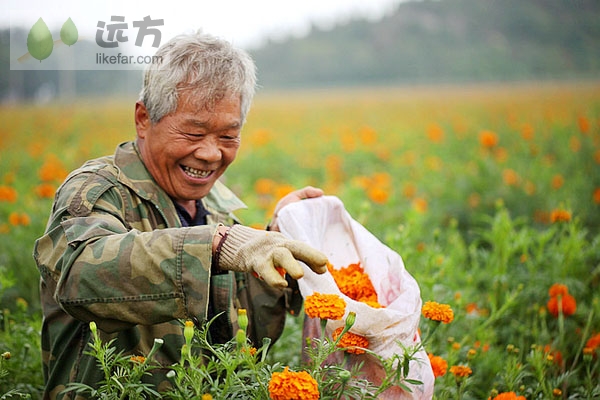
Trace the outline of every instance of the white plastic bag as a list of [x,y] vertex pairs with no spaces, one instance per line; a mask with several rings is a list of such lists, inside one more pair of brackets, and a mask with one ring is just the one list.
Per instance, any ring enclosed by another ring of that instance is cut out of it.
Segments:
[[[346,316],[351,311],[356,312],[356,320],[351,332],[368,338],[370,350],[385,358],[389,358],[394,354],[402,354],[403,350],[398,342],[407,347],[417,346],[421,343],[418,331],[422,303],[418,284],[405,268],[401,256],[382,243],[372,234],[351,217],[338,197],[325,196],[289,204],[278,213],[278,224],[281,232],[291,238],[305,242],[325,253],[336,270],[358,261],[370,278],[378,296],[378,302],[386,308],[377,309],[349,298],[341,293],[331,274],[318,275],[304,265],[304,277],[298,281],[301,293],[305,298],[315,292],[340,295],[347,303]],[[431,399],[433,395],[434,376],[426,351],[422,349],[414,356],[418,359],[411,362],[409,378],[421,381],[423,385],[409,385],[412,393],[393,388],[384,392],[380,399]],[[377,360],[368,354],[358,355],[351,354],[351,363],[365,361],[364,377],[378,385],[384,372]],[[305,321],[305,334],[315,337],[321,334],[319,321]],[[343,320],[338,321],[328,320],[325,332],[330,336],[333,331],[344,324]]]

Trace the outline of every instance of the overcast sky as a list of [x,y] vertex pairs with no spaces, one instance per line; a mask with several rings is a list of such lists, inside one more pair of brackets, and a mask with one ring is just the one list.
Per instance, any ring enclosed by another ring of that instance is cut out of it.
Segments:
[[275,38],[306,33],[311,23],[324,27],[358,16],[376,19],[390,12],[400,0],[209,0],[184,1],[180,0],[148,0],[142,1],[116,0],[89,1],[73,0],[3,0],[3,11],[0,16],[0,24],[4,27],[21,26],[28,30],[40,17],[52,30],[59,30],[66,19],[71,17],[78,29],[80,37],[94,37],[97,21],[105,21],[109,24],[111,15],[126,16],[126,22],[139,20],[148,15],[153,19],[164,19],[164,25],[160,28],[163,42],[179,33],[200,28],[206,32],[225,38],[242,47],[251,47],[259,44],[267,37]]

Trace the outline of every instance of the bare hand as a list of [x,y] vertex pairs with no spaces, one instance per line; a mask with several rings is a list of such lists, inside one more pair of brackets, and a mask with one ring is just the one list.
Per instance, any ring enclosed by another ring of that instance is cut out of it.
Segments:
[[275,208],[272,220],[269,225],[269,229],[273,231],[280,231],[277,222],[277,216],[279,211],[284,207],[289,204],[302,200],[310,198],[322,197],[324,193],[322,189],[317,188],[310,186],[306,186],[306,187],[292,192],[280,199]]

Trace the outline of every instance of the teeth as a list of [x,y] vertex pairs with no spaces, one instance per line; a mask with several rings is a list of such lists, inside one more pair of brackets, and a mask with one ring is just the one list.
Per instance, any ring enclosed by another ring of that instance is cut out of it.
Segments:
[[186,173],[190,176],[191,176],[195,178],[203,178],[208,176],[211,172],[212,171],[204,171],[195,169],[190,167],[184,166],[183,168]]

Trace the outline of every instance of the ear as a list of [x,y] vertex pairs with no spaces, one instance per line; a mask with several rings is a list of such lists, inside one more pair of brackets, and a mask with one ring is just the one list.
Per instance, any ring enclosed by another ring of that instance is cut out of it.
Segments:
[[147,133],[151,127],[152,123],[150,119],[149,113],[145,105],[141,101],[137,101],[135,105],[135,124],[138,138],[144,139]]

